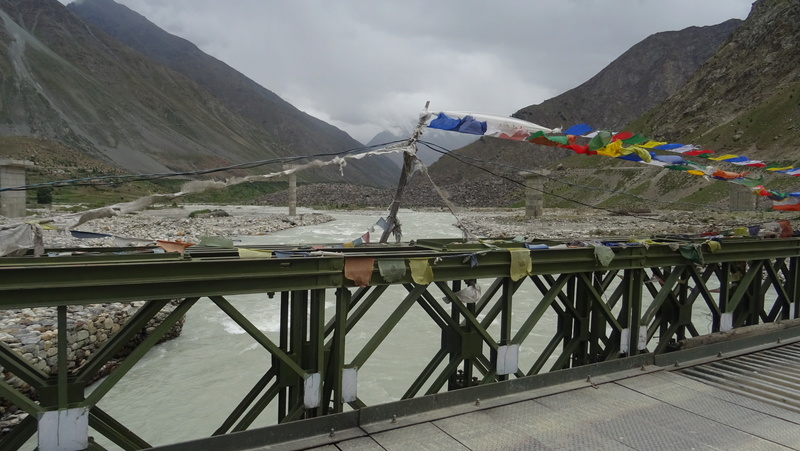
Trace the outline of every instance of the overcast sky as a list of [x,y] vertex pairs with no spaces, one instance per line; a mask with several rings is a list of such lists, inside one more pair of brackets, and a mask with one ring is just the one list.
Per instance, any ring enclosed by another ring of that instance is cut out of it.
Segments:
[[716,24],[732,18],[745,19],[753,0],[501,0],[496,2],[467,0],[346,0],[328,1],[292,0],[116,0],[141,14],[165,30],[192,42],[205,52],[220,59],[305,112],[341,128],[360,141],[367,142],[379,131],[414,121],[428,99],[432,110],[461,110],[506,116],[528,105],[540,103],[586,81],[635,44],[653,33]]

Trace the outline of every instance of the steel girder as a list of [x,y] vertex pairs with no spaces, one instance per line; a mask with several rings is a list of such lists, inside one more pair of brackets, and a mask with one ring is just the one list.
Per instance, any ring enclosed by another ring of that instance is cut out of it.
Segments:
[[[433,249],[435,242],[422,243],[422,247],[352,252],[348,255],[281,259],[197,258],[171,259],[115,258],[48,261],[17,259],[0,262],[0,306],[8,309],[59,305],[59,370],[51,376],[35,368],[8,346],[0,344],[0,365],[32,387],[39,395],[36,401],[4,382],[0,382],[0,395],[31,415],[0,441],[0,449],[16,449],[36,431],[36,417],[46,411],[86,406],[90,413],[90,427],[124,449],[141,449],[151,445],[99,408],[96,404],[201,297],[206,297],[250,335],[271,357],[271,365],[216,430],[214,436],[249,429],[264,410],[274,408],[280,423],[366,407],[367,403],[353,388],[359,374],[413,310],[419,312],[431,322],[425,327],[439,331],[439,342],[417,375],[404,389],[403,399],[601,362],[644,353],[662,354],[678,348],[683,339],[703,334],[695,313],[701,308],[709,318],[711,332],[799,317],[797,305],[800,247],[798,239],[728,241],[718,253],[702,248],[703,264],[686,260],[667,246],[641,246],[618,248],[610,265],[600,266],[590,248],[531,251],[533,272],[521,280],[512,280],[509,273],[510,258],[507,249],[451,245]],[[68,371],[65,359],[66,305],[145,300],[145,305],[82,367]],[[346,257],[367,255],[377,258],[429,257],[435,263],[433,284],[416,284],[409,273],[395,283],[407,294],[388,301],[388,285],[376,268],[367,287],[356,287],[342,275]],[[251,293],[279,293],[281,330],[277,339],[269,337],[228,301],[227,296]],[[86,397],[83,392],[101,367],[173,298],[184,298],[180,306],[105,379]],[[364,317],[378,311],[385,316],[366,342],[353,349],[352,334]],[[457,294],[471,278],[485,288],[477,303],[464,303]],[[533,358],[509,371],[507,361],[522,349],[539,346]],[[547,316],[555,326],[544,346],[531,344]],[[460,256],[476,254],[478,266],[474,268]],[[332,297],[335,305],[326,311],[325,302]]]

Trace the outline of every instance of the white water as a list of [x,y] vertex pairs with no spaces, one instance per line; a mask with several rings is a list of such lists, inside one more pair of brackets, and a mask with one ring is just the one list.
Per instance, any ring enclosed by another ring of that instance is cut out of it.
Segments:
[[[202,299],[189,311],[181,337],[152,349],[100,402],[99,406],[152,445],[162,445],[211,435],[270,365],[269,354],[208,299]],[[440,346],[440,330],[420,307],[415,304],[359,372],[358,396],[368,405],[398,400]],[[296,228],[264,236],[240,237],[242,244],[290,244],[346,242],[360,236],[377,220],[377,216],[333,213],[337,220],[323,225]],[[407,293],[402,286],[392,286],[347,337],[347,360],[351,360]],[[458,238],[462,233],[452,225],[455,219],[448,213],[426,213],[400,211],[405,241],[422,238]],[[278,342],[280,306],[278,296],[273,299],[260,295],[232,296],[226,298],[273,341]],[[555,333],[556,314],[550,309],[520,348],[520,367],[524,372],[533,365],[542,348]],[[514,297],[513,334],[529,314],[540,296],[532,282],[526,281]],[[275,424],[275,407],[270,405],[252,427]],[[327,294],[326,318],[330,318],[334,298],[332,290]],[[95,432],[94,437],[106,447],[115,447]],[[699,312],[695,325],[705,325],[706,317]],[[495,323],[489,330],[495,338],[500,334]],[[483,279],[480,283],[485,291],[491,281]],[[438,298],[438,293],[433,286],[430,291]]]

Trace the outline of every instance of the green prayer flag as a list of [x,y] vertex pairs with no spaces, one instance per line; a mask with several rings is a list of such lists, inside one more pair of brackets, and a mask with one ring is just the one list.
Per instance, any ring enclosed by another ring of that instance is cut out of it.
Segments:
[[565,145],[569,144],[568,139],[566,136],[551,136],[547,138],[552,142],[556,142],[560,144]]
[[702,253],[699,248],[699,245],[696,246],[692,244],[684,244],[679,247],[679,251],[682,256],[687,259],[694,262],[703,265],[704,261]]
[[592,138],[588,144],[589,151],[595,151],[605,146],[611,142],[611,133],[605,130],[601,130]]
[[525,139],[529,141],[535,138],[540,137],[546,137],[545,133],[541,131],[537,131],[537,132],[531,134]]
[[636,134],[631,137],[626,139],[620,140],[624,143],[624,147],[627,147],[638,144],[648,141],[648,138],[646,138],[638,134]]

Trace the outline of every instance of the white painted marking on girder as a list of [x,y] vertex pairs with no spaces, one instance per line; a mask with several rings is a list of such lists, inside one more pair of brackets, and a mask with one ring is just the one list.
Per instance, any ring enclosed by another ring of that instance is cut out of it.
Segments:
[[630,347],[630,328],[625,328],[621,330],[620,337],[619,349],[620,353],[628,354]]
[[319,407],[321,403],[321,377],[320,373],[312,373],[306,375],[304,381],[304,405],[306,409],[309,409]]
[[511,344],[513,345],[501,346],[498,347],[497,356],[498,354],[497,363],[497,375],[503,375],[512,374],[516,372],[518,368],[519,348],[519,344]]
[[724,313],[721,315],[721,319],[720,330],[723,331],[727,331],[733,329],[733,314],[731,313]]
[[63,410],[48,411],[41,414],[38,419],[38,449],[42,451],[72,451],[83,450],[88,447],[88,430],[89,408],[83,407]]
[[357,388],[358,368],[344,368],[342,371],[342,396],[343,402],[353,402],[357,400]]

